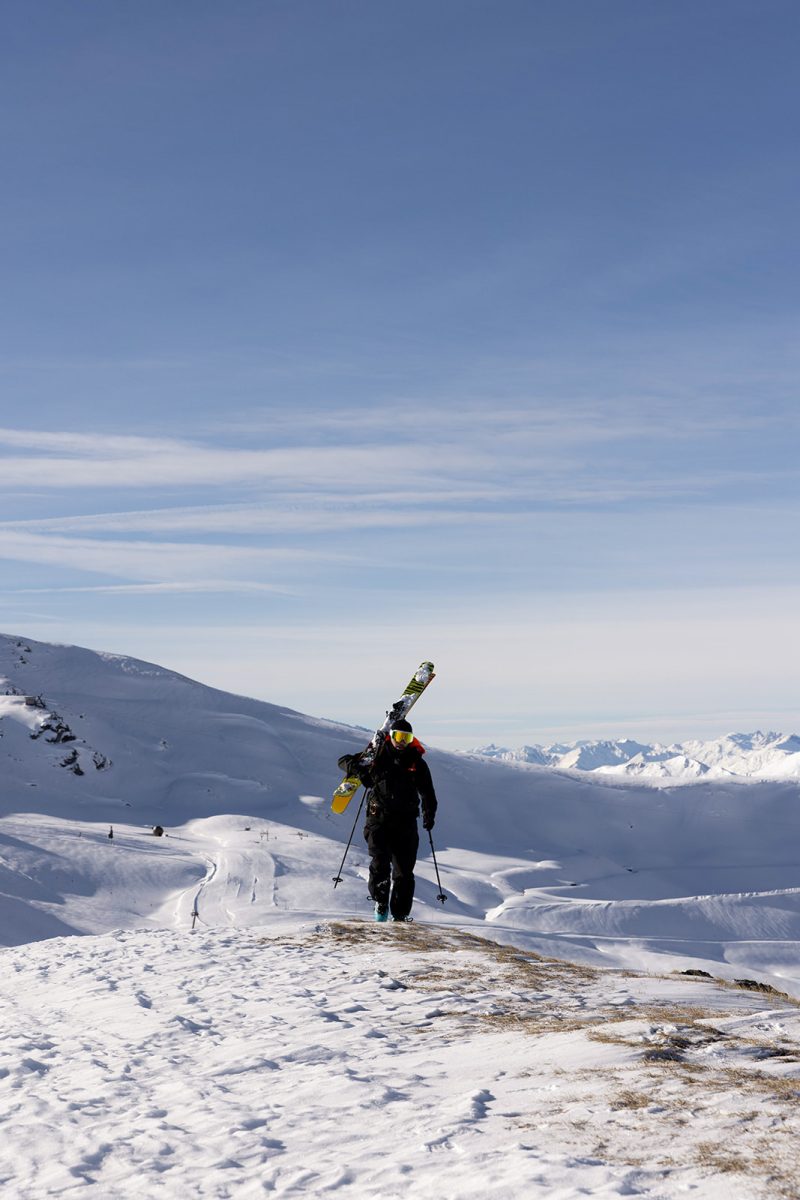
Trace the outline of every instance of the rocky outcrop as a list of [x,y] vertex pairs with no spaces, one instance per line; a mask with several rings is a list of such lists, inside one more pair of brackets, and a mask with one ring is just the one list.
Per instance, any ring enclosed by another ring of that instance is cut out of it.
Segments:
[[31,733],[31,739],[36,740],[44,736],[44,740],[52,744],[59,744],[76,741],[76,736],[68,725],[56,712],[50,712],[37,730]]

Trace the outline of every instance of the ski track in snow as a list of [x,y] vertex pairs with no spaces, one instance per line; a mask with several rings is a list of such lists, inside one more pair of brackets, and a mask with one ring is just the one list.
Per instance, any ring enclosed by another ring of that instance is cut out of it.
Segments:
[[482,944],[469,934],[423,926],[377,928],[362,922],[305,923],[290,918],[264,930],[118,932],[100,937],[60,939],[7,951],[0,1013],[6,1034],[0,1053],[0,1090],[4,1135],[0,1153],[0,1186],[18,1200],[92,1193],[100,1197],[240,1197],[343,1194],[362,1197],[553,1198],[641,1196],[662,1200],[694,1193],[705,1200],[764,1196],[762,1185],[782,1156],[784,1185],[792,1140],[800,1131],[795,1101],[799,1092],[800,1012],[795,1004],[698,980],[662,979],[592,970]]

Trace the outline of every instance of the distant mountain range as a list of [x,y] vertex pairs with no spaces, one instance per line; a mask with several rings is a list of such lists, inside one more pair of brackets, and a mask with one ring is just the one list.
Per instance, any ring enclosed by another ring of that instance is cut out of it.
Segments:
[[757,731],[750,733],[732,733],[710,741],[693,740],[669,745],[643,744],[630,739],[586,741],[545,746],[535,745],[510,750],[493,744],[477,748],[469,753],[515,765],[535,765],[563,770],[589,772],[596,776],[633,779],[639,782],[663,785],[722,779],[781,780],[800,779],[800,739],[797,735]]

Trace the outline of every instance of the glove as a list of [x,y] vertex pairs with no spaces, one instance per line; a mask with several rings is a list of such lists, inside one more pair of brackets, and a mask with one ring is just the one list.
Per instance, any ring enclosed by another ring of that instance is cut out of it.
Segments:
[[423,827],[425,831],[430,831],[434,828],[435,820],[434,816],[431,814],[423,814]]
[[359,775],[360,754],[348,754],[341,757],[338,761],[339,768],[347,775]]

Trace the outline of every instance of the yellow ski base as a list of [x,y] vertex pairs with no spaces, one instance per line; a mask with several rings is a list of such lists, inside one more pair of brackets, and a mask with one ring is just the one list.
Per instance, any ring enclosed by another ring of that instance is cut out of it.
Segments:
[[344,812],[353,797],[361,785],[360,779],[356,776],[347,776],[339,785],[334,792],[332,802],[332,811],[337,814]]

